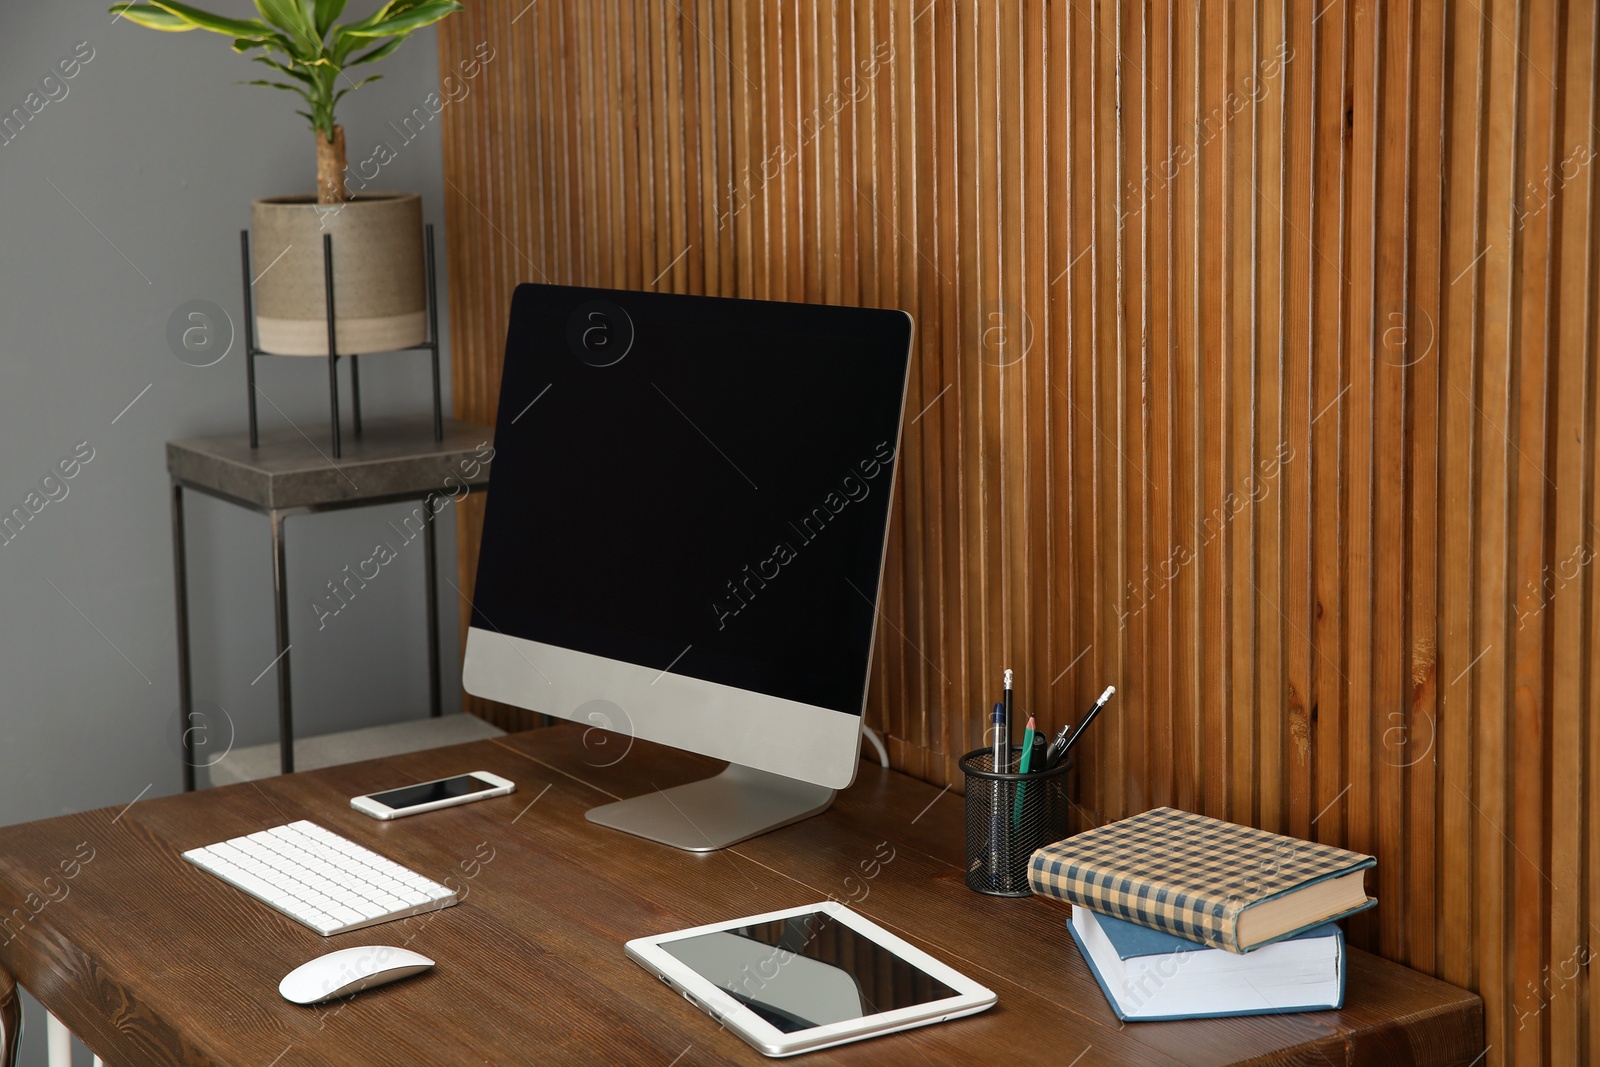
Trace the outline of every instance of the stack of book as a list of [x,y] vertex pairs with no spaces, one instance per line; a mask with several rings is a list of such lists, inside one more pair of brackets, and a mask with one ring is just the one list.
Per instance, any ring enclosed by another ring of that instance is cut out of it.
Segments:
[[1118,1016],[1125,1021],[1222,1016],[1330,1009],[1343,1006],[1344,937],[1333,921],[1377,904],[1364,893],[1365,869],[1376,865],[1373,857],[1168,808],[1157,808],[1039,849],[1030,857],[1030,880],[1034,893],[1074,905],[1068,928]]

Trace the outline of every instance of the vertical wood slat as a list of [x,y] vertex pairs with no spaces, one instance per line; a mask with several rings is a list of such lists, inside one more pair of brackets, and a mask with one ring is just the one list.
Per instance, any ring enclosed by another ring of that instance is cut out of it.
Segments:
[[1509,638],[1512,633],[1514,586],[1508,571],[1510,513],[1514,507],[1512,442],[1505,432],[1514,388],[1511,328],[1514,279],[1511,196],[1499,196],[1520,186],[1514,168],[1519,84],[1516,39],[1502,29],[1509,14],[1514,26],[1519,12],[1510,4],[1486,5],[1480,15],[1485,25],[1484,94],[1485,157],[1479,209],[1484,213],[1483,328],[1476,407],[1479,422],[1479,541],[1477,643],[1484,653],[1475,666],[1483,685],[1477,694],[1477,768],[1482,777],[1471,798],[1478,817],[1476,891],[1481,982],[1508,993],[1486,1006],[1486,1038],[1502,1050],[1516,1037],[1516,1006],[1521,996],[1510,941],[1515,856],[1506,832],[1512,808],[1507,792],[1514,724],[1510,703]]
[[1283,34],[1273,50],[1280,63],[1282,182],[1279,192],[1282,215],[1279,256],[1282,399],[1275,445],[1269,445],[1265,469],[1277,475],[1280,501],[1279,535],[1266,551],[1281,551],[1282,594],[1277,605],[1282,617],[1284,748],[1286,765],[1284,830],[1299,837],[1309,837],[1314,814],[1312,787],[1312,726],[1311,561],[1312,484],[1310,451],[1313,392],[1311,357],[1313,254],[1304,237],[1312,227],[1311,203],[1314,127],[1312,26],[1302,20],[1283,19]]
[[[1600,1015],[1586,967],[1600,919],[1600,767],[1599,468],[1593,436],[1600,421],[1599,26],[1594,0],[1422,3],[1411,0],[1052,2],[1045,0],[683,0],[484,0],[440,26],[441,67],[453,69],[485,42],[496,56],[443,115],[455,413],[492,422],[509,294],[523,280],[904,307],[917,319],[916,350],[868,711],[900,768],[959,788],[955,759],[976,742],[1002,666],[1019,668],[1022,706],[1050,727],[1075,718],[1107,682],[1120,694],[1081,752],[1080,822],[1102,822],[1163,802],[1376,852],[1378,908],[1350,926],[1351,940],[1483,993],[1491,1064],[1581,1063],[1600,1055]],[[482,498],[462,507],[458,587],[470,599]],[[532,725],[530,713],[468,703],[508,727]]]
[[[1407,931],[1402,950],[1407,962],[1423,970],[1438,970],[1435,921],[1439,878],[1434,865],[1439,843],[1436,763],[1431,758],[1438,745],[1439,699],[1437,618],[1439,614],[1439,489],[1441,480],[1439,426],[1441,363],[1437,348],[1442,286],[1442,147],[1445,118],[1442,77],[1443,49],[1424,45],[1443,38],[1444,8],[1430,7],[1416,11],[1411,39],[1412,134],[1408,141],[1411,198],[1406,240],[1416,251],[1408,267],[1407,328],[1398,362],[1405,391],[1405,414],[1413,443],[1404,454],[1404,474],[1408,491],[1405,574],[1407,610],[1400,717],[1405,732],[1397,736],[1384,729],[1382,762],[1395,768],[1404,795]],[[1392,740],[1414,743],[1410,754],[1391,756]]]
[[[1574,955],[1588,940],[1596,916],[1583,891],[1594,849],[1587,840],[1594,822],[1571,814],[1589,811],[1595,799],[1587,755],[1598,731],[1586,710],[1594,696],[1594,599],[1581,580],[1582,559],[1593,555],[1596,511],[1593,400],[1596,388],[1595,179],[1591,167],[1577,168],[1580,147],[1590,145],[1597,117],[1596,41],[1600,28],[1594,3],[1569,6],[1557,45],[1564,44],[1558,161],[1549,181],[1560,184],[1561,194],[1553,208],[1552,226],[1558,242],[1553,322],[1560,360],[1552,390],[1555,425],[1581,428],[1579,432],[1554,435],[1553,481],[1572,488],[1555,501],[1553,584],[1557,586],[1550,609],[1553,683],[1549,694],[1552,747],[1551,831],[1553,836],[1549,874],[1552,881],[1550,947],[1554,988],[1568,986],[1580,978]],[[1552,1062],[1580,1062],[1595,1055],[1594,1027],[1600,1024],[1593,1003],[1575,995],[1552,999],[1549,1053]]]
[[[1528,611],[1543,606],[1545,569],[1555,561],[1550,520],[1555,501],[1549,494],[1549,373],[1558,357],[1548,333],[1554,211],[1544,210],[1533,216],[1524,213],[1513,233],[1514,267],[1512,312],[1508,324],[1511,366],[1516,384],[1505,429],[1516,455],[1512,463],[1512,549],[1507,558],[1513,575],[1510,600],[1516,623],[1511,630],[1511,811],[1506,830],[1516,850],[1541,856],[1536,864],[1512,859],[1512,895],[1521,904],[1512,912],[1510,926],[1514,976],[1521,994],[1513,1004],[1519,1011],[1529,1006],[1522,998],[1545,982],[1546,968],[1560,958],[1551,954],[1548,898],[1550,826],[1545,811],[1551,797],[1548,713],[1551,679],[1545,669],[1549,632],[1544,625],[1522,625]],[[1554,157],[1556,78],[1554,6],[1536,3],[1516,16],[1520,61],[1523,67],[1519,136],[1512,152],[1519,179],[1514,189],[1537,183],[1559,163]],[[1517,1059],[1532,1062],[1549,1044],[1556,1013],[1539,1011],[1537,1026],[1519,1025],[1511,1042]]]

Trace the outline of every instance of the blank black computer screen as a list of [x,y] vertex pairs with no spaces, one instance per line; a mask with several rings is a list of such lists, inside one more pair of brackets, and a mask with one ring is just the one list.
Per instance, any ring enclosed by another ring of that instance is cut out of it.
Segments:
[[909,358],[911,319],[899,311],[522,284],[513,298],[472,622],[475,627],[852,714],[862,711]]

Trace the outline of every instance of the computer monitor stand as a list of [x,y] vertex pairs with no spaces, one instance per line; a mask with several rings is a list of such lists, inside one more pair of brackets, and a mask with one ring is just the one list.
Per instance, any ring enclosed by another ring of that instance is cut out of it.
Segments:
[[826,811],[833,801],[835,790],[738,764],[732,764],[713,777],[589,809],[587,819],[596,823],[688,851],[713,851]]

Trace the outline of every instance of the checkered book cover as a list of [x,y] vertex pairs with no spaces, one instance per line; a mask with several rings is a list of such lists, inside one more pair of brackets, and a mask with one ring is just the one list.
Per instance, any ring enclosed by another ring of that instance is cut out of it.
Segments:
[[1306,841],[1171,808],[1156,808],[1041,848],[1031,855],[1029,874],[1034,893],[1089,907],[1099,912],[1239,954],[1238,916],[1252,905],[1304,888],[1312,883],[1375,865],[1375,858],[1340,848]]

